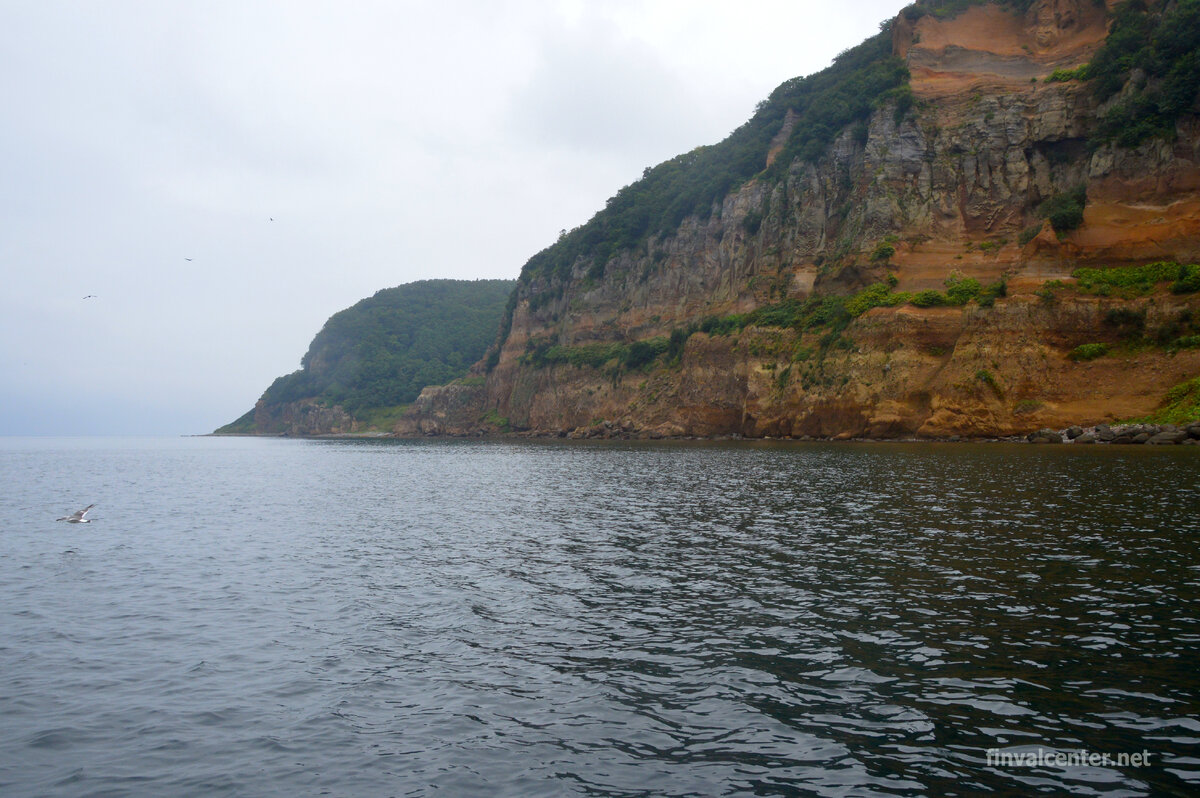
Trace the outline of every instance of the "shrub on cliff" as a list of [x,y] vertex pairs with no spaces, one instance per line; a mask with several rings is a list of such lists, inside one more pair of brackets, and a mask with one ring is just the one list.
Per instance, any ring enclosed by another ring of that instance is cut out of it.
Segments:
[[1018,244],[1023,247],[1031,241],[1040,233],[1044,223],[1040,222],[1029,226],[1022,230],[1018,237]]
[[927,308],[941,306],[948,304],[947,296],[941,292],[930,289],[917,292],[910,301],[912,305],[921,308]]
[[981,369],[975,373],[976,380],[982,383],[992,390],[995,395],[999,398],[1004,398],[1005,392],[997,379],[989,370]]
[[1045,78],[1044,82],[1048,83],[1059,82],[1066,82],[1080,80],[1087,80],[1089,76],[1089,65],[1085,64],[1075,69],[1055,69],[1049,76]]
[[1087,343],[1076,347],[1068,355],[1069,359],[1076,362],[1086,361],[1095,359],[1107,354],[1109,350],[1108,344],[1103,343]]
[[895,255],[896,249],[891,243],[885,241],[876,246],[871,256],[871,260],[876,261],[886,261]]
[[1053,195],[1041,203],[1036,210],[1038,216],[1049,220],[1056,233],[1063,233],[1077,228],[1082,224],[1084,208],[1086,201],[1086,187],[1081,185],[1072,191]]
[[1176,385],[1169,390],[1160,408],[1148,417],[1127,420],[1130,422],[1168,424],[1182,425],[1200,419],[1200,376]]
[[1156,284],[1173,281],[1177,283],[1190,278],[1193,273],[1191,269],[1200,267],[1184,266],[1172,261],[1160,261],[1142,265],[1106,268],[1080,268],[1071,273],[1076,280],[1078,289],[1083,292],[1104,295],[1116,294],[1129,297],[1150,292]]
[[1192,264],[1181,267],[1178,279],[1171,286],[1171,292],[1175,294],[1181,294],[1192,293],[1200,291],[1200,265],[1195,264]]
[[978,304],[982,307],[992,308],[997,298],[1007,296],[1007,286],[1006,281],[1002,279],[983,288],[977,298]]
[[860,291],[845,301],[845,310],[852,316],[856,317],[875,307],[885,306],[890,307],[902,304],[910,300],[912,296],[906,292],[892,293],[891,281],[875,283]]
[[1007,295],[1006,283],[1002,280],[984,287],[974,278],[952,277],[944,281],[947,288],[945,293],[930,289],[913,294],[909,292],[892,292],[897,280],[890,274],[888,281],[875,283],[844,300],[844,309],[851,317],[856,317],[875,307],[892,307],[907,303],[923,308],[952,305],[962,306],[975,299],[983,307],[993,307],[996,298]]
[[797,300],[787,300],[781,303],[760,307],[746,316],[746,323],[766,327],[794,327],[803,315],[803,303]]
[[1189,381],[1176,385],[1168,391],[1166,399],[1166,406],[1162,412],[1169,422],[1179,423],[1185,421],[1200,419],[1200,376]]
[[1168,348],[1172,350],[1200,348],[1200,334],[1195,335],[1185,336],[1176,339],[1169,344]]
[[557,345],[548,340],[538,340],[530,339],[527,343],[527,348],[521,359],[522,362],[535,368],[543,368],[551,365],[566,364],[577,367],[599,368],[610,363],[622,363],[628,354],[628,347],[619,343],[598,343],[569,346]]
[[692,325],[687,328],[674,328],[671,333],[668,340],[667,348],[665,353],[668,363],[677,364],[681,361],[683,353],[690,335],[698,329],[698,325]]
[[745,314],[735,314],[729,316],[721,317],[713,315],[707,316],[700,322],[699,330],[711,336],[725,335],[740,331],[745,324]]
[[658,359],[660,355],[667,354],[669,360],[682,352],[682,344],[678,344],[678,351],[672,354],[672,343],[677,337],[685,343],[690,331],[676,329],[671,338],[663,336],[640,340],[626,344],[617,342],[584,344],[572,346],[557,345],[546,339],[530,340],[520,361],[534,368],[544,368],[550,366],[564,364],[580,368],[600,369],[605,367],[634,370],[646,367]]
[[1145,329],[1146,319],[1146,308],[1115,307],[1106,311],[1104,318],[1105,325],[1115,328],[1117,335],[1124,339],[1135,339],[1141,337]]
[[980,283],[974,278],[968,278],[951,277],[945,281],[947,304],[964,305],[979,295],[982,289]]
[[650,364],[661,354],[667,350],[669,345],[668,339],[664,337],[657,337],[651,339],[636,341],[630,344],[624,355],[623,364],[630,369],[636,369]]

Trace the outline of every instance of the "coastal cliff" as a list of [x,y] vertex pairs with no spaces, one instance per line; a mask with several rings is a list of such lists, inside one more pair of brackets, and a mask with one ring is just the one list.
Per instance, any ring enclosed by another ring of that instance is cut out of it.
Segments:
[[385,289],[332,316],[314,338],[298,369],[273,381],[252,409],[235,421],[216,430],[214,434],[312,436],[387,433],[399,413],[415,399],[424,386],[460,377],[486,352],[514,284],[509,280],[426,280]]
[[[1114,25],[1163,26],[1191,6],[1168,2],[1138,16],[1092,0],[973,4],[957,13],[932,13],[937,4],[914,5],[824,73],[784,84],[729,141],[767,130],[751,175],[656,228],[654,188],[666,167],[683,170],[728,153],[746,157],[728,142],[675,159],[619,193],[603,212],[525,265],[495,346],[464,384],[427,388],[395,427],[397,434],[463,434],[515,430],[544,435],[908,437],[1001,436],[1047,427],[1103,422],[1153,413],[1170,388],[1200,374],[1200,299],[1191,285],[1200,250],[1200,134],[1193,87],[1188,109],[1149,136],[1111,130],[1114,118],[1155,86],[1153,74],[1127,69],[1106,97],[1084,65],[1113,59],[1104,49]],[[870,108],[822,138],[814,133],[809,98],[839,80],[876,89]],[[622,209],[643,207],[651,222],[631,234]]]

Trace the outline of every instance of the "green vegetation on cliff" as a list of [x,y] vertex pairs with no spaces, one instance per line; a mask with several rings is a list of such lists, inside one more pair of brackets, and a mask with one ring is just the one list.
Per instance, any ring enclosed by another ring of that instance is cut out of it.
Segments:
[[[276,406],[304,399],[314,399],[326,405],[339,405],[356,418],[369,423],[380,415],[378,410],[412,402],[425,386],[442,384],[462,376],[483,356],[494,338],[514,283],[508,280],[427,280],[385,289],[332,316],[313,340],[299,370],[276,379],[261,397],[266,406]],[[253,413],[249,413],[218,432],[253,432]]]
[[765,170],[769,147],[791,117],[791,132],[771,173],[779,178],[795,158],[815,162],[839,133],[854,124],[864,125],[873,110],[890,98],[901,113],[913,102],[907,87],[908,72],[902,60],[893,56],[889,22],[879,34],[839,55],[831,66],[815,74],[783,83],[759,104],[752,118],[717,145],[700,147],[644,171],[642,179],[621,189],[590,221],[562,236],[558,242],[532,257],[521,272],[522,283],[541,278],[563,282],[578,262],[585,262],[592,277],[600,277],[608,260],[618,253],[643,245],[651,235],[673,232],[689,215],[707,219],[724,196]]
[[1153,413],[1147,416],[1127,420],[1126,423],[1184,424],[1200,419],[1200,376],[1176,385],[1169,390],[1161,406]]
[[1049,220],[1056,233],[1063,234],[1078,227],[1083,223],[1084,213],[1084,207],[1087,201],[1085,184],[1067,192],[1054,194],[1042,202],[1036,210],[1038,216]]
[[1077,268],[1072,273],[1074,284],[1058,280],[1047,281],[1036,293],[1050,307],[1058,302],[1060,296],[1072,293],[1104,297],[1124,302],[1111,304],[1104,312],[1103,327],[1107,341],[1084,342],[1067,354],[1072,361],[1086,361],[1108,355],[1131,354],[1153,349],[1175,352],[1200,348],[1200,313],[1187,307],[1167,313],[1150,314],[1149,309],[1155,300],[1147,302],[1142,299],[1166,288],[1174,295],[1184,295],[1200,292],[1200,265],[1157,260],[1148,264],[1103,268]]
[[946,291],[927,290],[916,293],[893,291],[895,279],[873,284],[850,296],[811,296],[804,300],[794,299],[762,306],[748,313],[706,317],[685,327],[674,328],[669,336],[660,336],[627,343],[603,342],[571,346],[558,345],[547,339],[529,340],[521,362],[536,369],[562,364],[582,367],[636,370],[650,365],[661,357],[667,365],[677,364],[688,339],[699,332],[714,336],[738,334],[748,327],[773,328],[791,328],[802,334],[807,331],[828,331],[820,341],[823,349],[838,342],[840,334],[859,316],[875,307],[894,307],[905,303],[924,308],[939,306],[964,306],[973,301],[981,307],[992,307],[997,298],[1006,296],[1006,284],[1003,280],[983,287],[976,279],[953,276],[945,280]]
[[[919,0],[901,11],[910,22],[915,22],[924,16],[931,15],[939,19],[948,19],[954,17],[973,6],[984,5],[995,0]],[[998,0],[996,3],[1023,15],[1033,4],[1034,0]]]
[[1172,293],[1185,294],[1200,291],[1200,265],[1194,264],[1182,265],[1172,261],[1158,261],[1144,265],[1104,268],[1078,268],[1071,274],[1077,280],[1077,289],[1082,292],[1107,296],[1111,295],[1129,297],[1142,295],[1152,291],[1157,284],[1169,282]]
[[1126,90],[1105,113],[1092,139],[1097,142],[1114,142],[1121,146],[1135,146],[1152,137],[1174,138],[1176,122],[1184,115],[1195,112],[1197,96],[1200,91],[1200,0],[1183,0],[1157,5],[1152,11],[1143,0],[1129,0],[1117,8],[1108,38],[1086,70],[1087,79],[1093,81],[1098,99],[1105,101]]

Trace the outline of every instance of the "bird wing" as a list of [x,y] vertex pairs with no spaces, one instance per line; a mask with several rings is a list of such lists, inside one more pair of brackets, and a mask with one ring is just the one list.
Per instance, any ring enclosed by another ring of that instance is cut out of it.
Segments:
[[66,520],[81,521],[84,517],[95,505],[94,503],[82,509],[77,511],[70,516],[57,520]]
[[93,503],[82,509],[75,512],[71,515],[58,518],[57,521],[81,521],[84,517],[92,508],[97,506]]

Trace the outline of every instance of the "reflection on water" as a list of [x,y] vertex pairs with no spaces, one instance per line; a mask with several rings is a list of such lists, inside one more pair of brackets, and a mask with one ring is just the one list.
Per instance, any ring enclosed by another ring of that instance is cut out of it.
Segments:
[[[968,445],[317,442],[207,439],[174,441],[10,441],[0,445],[0,481],[16,488],[0,501],[0,790],[7,794],[302,794],[695,795],[734,794],[918,795],[1071,790],[1083,794],[1184,794],[1200,786],[1199,565],[1200,461],[1190,449],[1144,451]],[[1150,767],[999,767],[986,764],[988,751],[1151,752]],[[80,528],[44,521],[92,500],[97,523]]]

